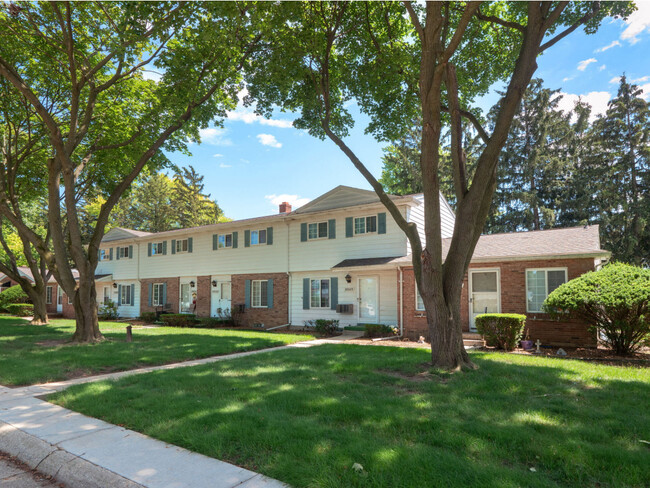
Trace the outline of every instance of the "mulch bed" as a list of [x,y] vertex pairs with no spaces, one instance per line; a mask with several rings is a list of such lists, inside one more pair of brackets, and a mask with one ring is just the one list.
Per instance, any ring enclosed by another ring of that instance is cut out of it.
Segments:
[[[552,348],[542,348],[540,354],[535,353],[534,350],[528,351],[521,349],[516,349],[512,354],[517,354],[548,357],[574,359],[589,361],[596,361],[603,364],[620,365],[637,365],[641,367],[650,367],[650,348],[646,347],[642,348],[636,352],[626,356],[619,355],[607,349],[601,348],[574,348],[566,347],[562,348],[567,353],[566,356],[558,356],[557,351],[561,348],[554,347]],[[485,349],[495,351],[494,347]]]

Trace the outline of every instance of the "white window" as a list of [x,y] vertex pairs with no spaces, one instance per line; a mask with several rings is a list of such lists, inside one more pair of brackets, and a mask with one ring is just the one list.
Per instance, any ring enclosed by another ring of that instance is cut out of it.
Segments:
[[328,222],[324,221],[326,222],[310,223],[308,225],[308,239],[313,239],[328,238]]
[[264,230],[255,230],[251,231],[251,245],[257,245],[266,244],[267,240],[267,233],[266,229],[262,229]]
[[100,261],[110,260],[110,253],[108,249],[101,249],[100,252]]
[[58,290],[57,299],[57,303],[58,305],[62,305],[63,303],[63,292],[61,287],[59,285],[57,289]]
[[153,306],[163,306],[164,294],[164,283],[154,283],[152,287],[152,302]]
[[131,301],[131,286],[129,285],[122,285],[121,288],[121,304],[124,305],[130,305]]
[[52,304],[52,300],[53,288],[52,286],[47,286],[46,289],[46,304]]
[[251,284],[252,285],[252,289],[251,293],[252,297],[252,308],[263,308],[268,307],[268,280],[253,280]]
[[176,253],[187,252],[188,252],[188,239],[184,239],[180,240],[176,240]]
[[421,295],[417,286],[417,283],[415,283],[416,306],[416,311],[425,311],[425,307]]
[[233,238],[232,234],[220,234],[218,237],[218,249],[227,248],[231,248],[233,245]]
[[104,286],[103,289],[103,304],[105,305],[109,304],[112,300],[111,299],[111,287],[109,286]]
[[550,268],[548,269],[526,269],[526,285],[527,307],[527,312],[543,312],[543,304],[548,295],[562,284],[567,281],[567,268]]
[[73,304],[72,296],[70,295],[68,295],[68,302],[69,306],[71,304]]
[[152,243],[151,248],[151,254],[152,256],[161,255],[163,254],[163,242],[159,242],[155,243]]
[[117,250],[118,256],[120,259],[125,258],[129,258],[129,247],[127,246],[125,247],[118,247]]
[[310,308],[329,308],[330,304],[330,279],[312,279],[310,282]]
[[361,234],[372,233],[377,231],[377,216],[369,216],[367,217],[360,217],[354,219],[354,231],[355,235]]

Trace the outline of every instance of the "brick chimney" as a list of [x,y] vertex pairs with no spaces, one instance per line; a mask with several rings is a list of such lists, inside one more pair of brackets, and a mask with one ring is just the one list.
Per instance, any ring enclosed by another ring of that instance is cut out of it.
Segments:
[[292,206],[287,202],[282,202],[279,206],[279,213],[290,213],[292,210]]

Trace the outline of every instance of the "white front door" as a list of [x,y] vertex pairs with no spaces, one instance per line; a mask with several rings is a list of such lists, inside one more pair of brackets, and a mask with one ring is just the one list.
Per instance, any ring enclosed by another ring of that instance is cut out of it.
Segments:
[[231,282],[227,282],[218,282],[216,287],[212,287],[212,306],[211,315],[214,317],[218,317],[220,313],[225,313],[226,309],[230,310],[231,306]]
[[192,313],[192,297],[190,289],[190,283],[184,283],[180,285],[180,313]]
[[376,323],[379,321],[378,279],[375,277],[362,277],[358,279],[359,322]]
[[62,312],[63,298],[63,291],[60,285],[56,287],[58,291],[57,294],[57,313],[61,313]]
[[479,270],[469,270],[469,286],[470,330],[475,331],[475,316],[486,313],[500,313],[500,275],[498,269],[483,269]]

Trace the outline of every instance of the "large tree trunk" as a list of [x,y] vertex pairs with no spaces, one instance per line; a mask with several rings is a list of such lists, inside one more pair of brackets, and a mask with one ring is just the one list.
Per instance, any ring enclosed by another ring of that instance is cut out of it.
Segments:
[[31,323],[33,325],[45,325],[49,323],[47,312],[46,298],[44,292],[36,287],[30,287],[31,291],[27,292],[29,297],[33,304],[34,308],[33,313],[33,317]]
[[94,279],[85,279],[80,276],[79,285],[74,295],[73,302],[75,312],[76,328],[73,338],[73,342],[84,343],[104,341],[104,336],[100,333],[98,322],[98,309]]
[[462,325],[460,319],[460,303],[448,303],[442,294],[430,304],[425,304],[429,331],[431,338],[431,351],[432,365],[437,368],[448,370],[476,369],[475,365],[470,359],[464,347],[462,335]]

